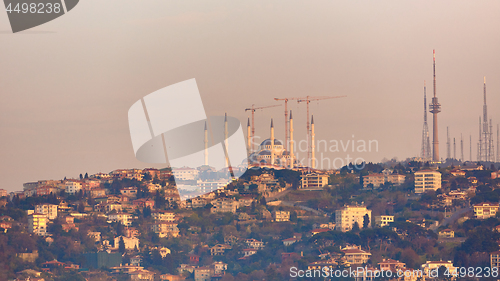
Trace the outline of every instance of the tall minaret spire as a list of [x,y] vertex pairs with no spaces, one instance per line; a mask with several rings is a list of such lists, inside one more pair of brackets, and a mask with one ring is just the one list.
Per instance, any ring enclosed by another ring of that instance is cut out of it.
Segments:
[[294,147],[293,130],[294,132],[293,125],[293,121],[292,112],[290,109],[290,118],[289,122],[290,136],[290,169],[293,169],[294,167]]
[[275,139],[274,132],[273,119],[271,119],[270,134],[271,134],[270,138],[271,146],[271,165],[275,165],[274,164],[275,157],[274,152]]
[[438,123],[437,114],[441,112],[440,104],[438,103],[438,99],[436,96],[436,85],[435,62],[435,50],[433,50],[433,95],[432,102],[430,105],[430,111],[433,115],[433,161],[436,162],[440,162],[439,151],[438,128]]
[[251,150],[251,133],[250,118],[248,118],[247,127],[247,145],[248,155],[250,155],[252,151]]
[[208,137],[207,124],[205,121],[204,134],[204,142],[205,146],[204,155],[204,165],[208,166]]
[[311,165],[312,169],[314,169],[316,168],[315,161],[315,132],[314,127],[315,129],[314,123],[314,119],[312,114],[311,119]]

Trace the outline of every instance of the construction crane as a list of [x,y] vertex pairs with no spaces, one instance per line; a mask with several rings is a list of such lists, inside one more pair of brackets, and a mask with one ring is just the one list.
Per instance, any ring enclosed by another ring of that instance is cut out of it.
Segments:
[[308,159],[308,165],[310,165],[310,155],[311,151],[310,150],[311,146],[310,139],[310,130],[309,111],[309,103],[312,101],[317,101],[321,100],[339,98],[346,97],[348,96],[345,95],[341,96],[326,96],[314,97],[308,96],[304,98],[297,99],[297,103],[304,102],[306,102],[307,108],[307,133],[308,153],[307,155]]
[[268,108],[282,106],[280,105],[275,105],[259,107],[254,107],[254,103],[251,107],[252,108],[246,108],[245,111],[251,111],[252,116],[251,127],[251,137],[252,143],[251,145],[252,151],[255,151],[254,144],[255,129],[254,122],[254,115],[255,111],[259,109],[263,109]]
[[[298,97],[295,97],[291,98],[274,98],[274,100],[279,101],[284,101],[285,103],[285,143],[286,143],[285,147],[286,151],[289,151],[289,147],[288,146],[290,141],[289,138],[289,126],[288,113],[287,104],[289,100],[296,100],[307,99],[304,97],[305,98]],[[321,98],[326,98],[326,95],[325,97],[321,97]],[[316,97],[316,98],[320,98],[320,97]]]

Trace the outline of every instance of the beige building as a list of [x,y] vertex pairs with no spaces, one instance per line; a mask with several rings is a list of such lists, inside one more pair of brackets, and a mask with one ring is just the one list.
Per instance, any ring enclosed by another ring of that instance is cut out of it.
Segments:
[[151,226],[152,231],[158,234],[160,238],[167,237],[177,237],[179,234],[178,224],[177,223],[169,222],[157,222]]
[[212,201],[211,203],[213,206],[211,210],[212,213],[223,213],[225,212],[236,213],[236,211],[238,203],[235,201],[231,199],[223,198],[219,198],[217,199]]
[[391,183],[395,185],[399,185],[404,184],[406,177],[406,176],[398,174],[391,174],[387,175],[386,181]]
[[366,188],[367,188],[369,184],[372,184],[374,188],[375,187],[379,187],[385,183],[385,175],[376,173],[374,173],[364,176],[363,177],[363,187]]
[[427,261],[426,263],[421,265],[424,275],[425,276],[429,277],[429,272],[430,272],[439,268],[442,266],[448,269],[448,271],[451,274],[455,273],[457,269],[453,264],[451,261]]
[[480,203],[482,204],[478,204],[474,205],[474,214],[477,219],[486,219],[491,217],[495,217],[497,212],[499,208],[499,204],[489,203]]
[[500,251],[495,251],[497,252],[493,252],[490,254],[490,258],[491,268],[500,268]]
[[336,210],[335,215],[336,226],[337,230],[344,232],[349,231],[353,228],[354,224],[357,222],[359,227],[361,228],[363,227],[364,217],[366,215],[368,215],[369,221],[368,227],[371,227],[371,210],[369,210],[364,206],[352,205],[348,205],[339,210]]
[[139,249],[139,239],[134,237],[129,238],[124,236],[114,237],[114,248],[117,249],[119,248],[119,243],[121,238],[123,238],[125,249],[130,250],[134,250],[135,248]]
[[57,218],[57,205],[49,204],[41,204],[35,206],[35,213],[46,214],[49,220],[55,220],[53,219]]
[[436,190],[441,188],[441,173],[437,171],[431,170],[424,170],[416,172],[415,171],[414,177],[415,175],[415,193],[420,194],[418,193],[423,193],[426,191],[431,190],[436,191]]
[[367,263],[370,258],[371,254],[371,253],[361,250],[361,246],[351,246],[342,249],[340,250],[344,253],[344,257],[347,263],[351,265],[359,265]]
[[311,174],[307,174],[301,175],[301,188],[304,189],[312,188],[317,189],[321,188],[327,185],[328,185],[328,179],[329,175],[325,174],[309,173]]
[[393,222],[394,222],[394,216],[385,215],[381,215],[379,216],[375,216],[375,224],[380,227],[383,227],[388,225]]
[[272,214],[273,214],[273,218],[275,222],[286,222],[290,220],[290,212],[288,211],[278,211],[274,210]]
[[28,216],[28,232],[31,233],[38,235],[43,236],[47,235],[47,224],[49,220],[47,215],[38,213],[33,213]]
[[154,220],[161,221],[173,222],[175,219],[175,214],[172,212],[162,210],[159,210],[152,212],[151,215]]

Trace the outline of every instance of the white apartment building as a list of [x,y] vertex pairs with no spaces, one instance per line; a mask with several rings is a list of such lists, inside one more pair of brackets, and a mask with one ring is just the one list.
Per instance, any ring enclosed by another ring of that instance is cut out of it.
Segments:
[[328,179],[329,175],[325,174],[322,174],[313,173],[309,174],[301,175],[301,188],[305,189],[308,188],[321,188],[327,185],[328,185]]
[[343,232],[350,231],[353,227],[356,221],[361,229],[363,227],[364,217],[366,215],[368,215],[369,221],[368,227],[371,227],[371,210],[369,210],[364,206],[352,205],[348,205],[339,210],[336,210],[335,214],[336,228]]
[[431,190],[436,191],[436,190],[441,188],[441,173],[437,171],[431,170],[420,170],[422,171],[415,172],[414,177],[415,175],[415,193],[420,194],[418,193],[423,193],[426,191]]
[[172,170],[172,174],[173,174],[176,180],[193,180],[197,179],[199,172],[197,169],[190,168],[186,167],[182,167],[184,168],[180,168],[174,169]]
[[80,182],[72,181],[66,181],[65,184],[65,192],[68,194],[74,194],[81,190],[82,189],[82,185]]
[[58,206],[57,205],[49,204],[41,204],[35,206],[35,213],[46,214],[49,220],[54,220],[56,217],[57,219],[57,210]]

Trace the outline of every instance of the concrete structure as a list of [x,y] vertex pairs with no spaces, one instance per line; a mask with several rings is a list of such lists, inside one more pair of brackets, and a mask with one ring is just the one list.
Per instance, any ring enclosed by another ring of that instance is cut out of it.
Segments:
[[438,125],[437,114],[441,112],[441,106],[438,102],[438,98],[436,96],[436,85],[435,62],[435,50],[433,50],[433,83],[434,95],[432,99],[432,103],[430,105],[430,111],[433,115],[433,159],[432,157],[433,162],[438,162],[440,161],[439,152],[438,129]]
[[388,225],[393,222],[394,222],[394,216],[385,215],[381,215],[379,216],[375,216],[375,224],[380,227],[383,227]]
[[477,219],[487,219],[491,217],[495,217],[497,213],[499,208],[499,204],[491,203],[480,203],[482,204],[477,204],[473,206],[474,208],[474,214]]
[[31,233],[41,236],[43,236],[47,235],[47,224],[49,220],[47,215],[38,213],[33,213],[28,216],[28,232]]
[[431,159],[431,148],[430,144],[429,131],[427,121],[427,112],[426,91],[426,85],[424,80],[424,123],[423,127],[422,136],[421,155],[422,159]]
[[328,185],[328,180],[329,176],[325,174],[311,173],[307,174],[305,174],[301,175],[301,188],[304,189],[308,189],[310,188],[314,189],[318,189],[322,188],[327,185]]
[[125,249],[130,250],[134,250],[135,248],[140,249],[139,246],[139,239],[134,237],[130,237],[120,236],[114,238],[114,248],[116,249],[120,248],[119,247],[120,238],[121,239],[123,238]]
[[414,177],[415,175],[415,193],[423,193],[428,190],[432,190],[436,191],[436,190],[441,188],[441,173],[437,171],[431,170],[420,170],[422,171],[415,172]]
[[372,173],[374,174],[371,174],[363,176],[363,187],[366,188],[371,184],[374,187],[379,187],[385,183],[385,175],[376,173]]
[[452,261],[427,261],[426,263],[421,266],[425,276],[428,277],[429,277],[429,272],[438,269],[442,266],[448,269],[448,272],[453,273],[454,271],[458,269],[453,265]]
[[490,264],[491,268],[500,268],[500,251],[498,251],[490,253]]
[[57,219],[58,212],[57,214],[58,209],[58,205],[48,204],[41,204],[35,206],[35,213],[46,214],[49,220],[54,220],[56,217]]
[[175,219],[175,214],[172,212],[160,210],[159,210],[152,212],[151,215],[154,220],[160,221],[173,222]]
[[129,226],[127,225],[131,225],[132,221],[132,215],[128,213],[114,213],[108,215],[108,222],[111,222],[116,221],[120,222],[124,225]]
[[211,203],[213,206],[211,210],[212,213],[220,213],[229,212],[234,214],[235,213],[238,206],[237,202],[231,199],[223,198],[219,198],[217,199],[212,201]]
[[339,210],[336,210],[335,214],[336,226],[337,230],[339,230],[343,232],[350,231],[356,222],[357,222],[360,229],[361,227],[362,229],[365,215],[368,215],[369,220],[368,227],[371,227],[371,210],[369,210],[364,206],[352,205],[348,205]]
[[288,211],[278,211],[274,210],[272,214],[273,214],[273,218],[275,222],[286,222],[290,220],[290,212]]
[[74,194],[78,192],[82,189],[82,185],[80,182],[74,181],[66,181],[65,186],[65,192],[68,194]]
[[344,257],[347,263],[351,265],[359,265],[367,263],[371,255],[371,253],[361,250],[361,246],[352,246],[341,249],[341,250],[344,254]]

